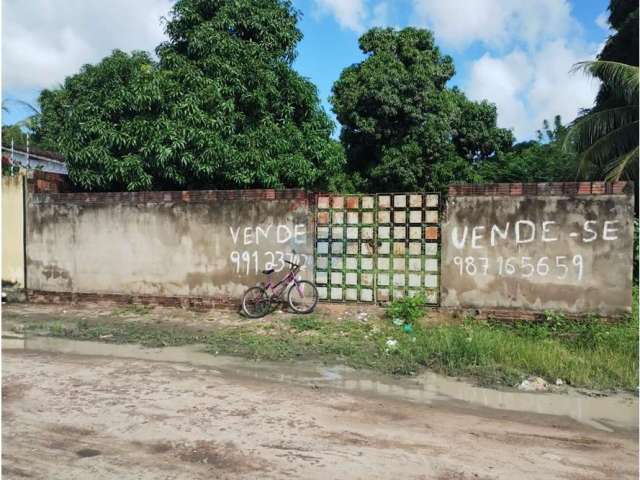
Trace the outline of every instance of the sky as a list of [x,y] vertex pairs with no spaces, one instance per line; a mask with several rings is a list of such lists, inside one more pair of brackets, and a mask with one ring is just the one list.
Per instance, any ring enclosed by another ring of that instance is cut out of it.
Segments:
[[[331,114],[329,99],[332,85],[345,67],[365,59],[358,47],[358,36],[374,26],[401,28],[411,26],[431,29],[442,52],[453,57],[457,73],[448,85],[457,85],[473,100],[489,100],[497,105],[499,126],[512,129],[519,141],[534,138],[544,119],[552,120],[559,113],[566,124],[575,117],[580,109],[592,106],[598,86],[597,82],[581,73],[570,73],[571,66],[578,61],[593,59],[611,32],[607,23],[608,0],[293,0],[294,6],[303,14],[299,26],[304,36],[299,45],[294,68],[317,85],[320,99],[327,112]],[[76,73],[83,64],[97,62],[116,48],[124,50],[151,50],[164,39],[161,17],[168,15],[172,0],[6,0],[2,6],[2,96],[11,110],[3,115],[2,124],[15,123],[31,113],[12,100],[18,99],[35,104],[42,88],[55,88],[69,75]]]

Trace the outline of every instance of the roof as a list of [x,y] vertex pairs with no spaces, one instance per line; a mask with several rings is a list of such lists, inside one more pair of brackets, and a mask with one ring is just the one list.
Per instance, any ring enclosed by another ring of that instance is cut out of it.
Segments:
[[[63,155],[55,152],[30,147],[28,152],[31,157],[40,157],[44,159],[48,159],[53,160],[60,162],[65,162],[65,159]],[[28,153],[26,148],[14,146],[13,148],[14,152],[19,152],[24,154]],[[3,145],[2,150],[8,153],[11,152],[11,147]]]
[[28,168],[36,168],[49,173],[68,174],[67,166],[62,155],[37,149],[35,151],[30,148],[28,154],[26,149],[11,148],[2,146],[3,157],[7,157],[15,164]]

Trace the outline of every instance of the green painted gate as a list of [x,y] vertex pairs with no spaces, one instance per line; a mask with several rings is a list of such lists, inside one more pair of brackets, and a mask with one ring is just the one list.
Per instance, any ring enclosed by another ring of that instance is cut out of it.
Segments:
[[437,305],[439,301],[439,257],[439,215],[440,199],[438,193],[392,193],[369,195],[337,195],[321,194],[317,196],[316,209],[315,278],[321,300],[336,301],[385,302],[407,295],[424,294],[429,304]]

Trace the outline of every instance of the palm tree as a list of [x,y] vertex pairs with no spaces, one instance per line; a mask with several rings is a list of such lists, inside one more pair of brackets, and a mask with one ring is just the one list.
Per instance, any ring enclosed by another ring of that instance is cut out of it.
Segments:
[[15,124],[21,128],[26,128],[29,132],[33,132],[37,124],[38,118],[41,113],[38,108],[34,106],[28,102],[18,99],[2,99],[2,111],[8,114],[11,110],[9,106],[12,102],[13,103],[20,105],[26,108],[31,111],[31,115],[18,122]]
[[601,80],[610,94],[605,101],[578,117],[571,125],[564,143],[565,148],[573,147],[579,153],[580,165],[580,174],[590,170],[610,181],[614,181],[624,178],[636,179],[637,175],[638,143],[638,126],[639,75],[638,67],[611,61],[586,61],[574,64],[572,71],[582,71]]
[[[2,127],[3,136],[2,141],[3,145],[9,145],[11,141],[16,140],[20,146],[28,145],[29,137],[34,134],[38,124],[41,112],[34,106],[28,102],[18,99],[2,99],[2,113],[11,113],[11,104],[17,104],[31,111],[31,115],[19,121],[12,125],[7,125]],[[18,128],[18,132],[6,130],[5,128],[11,129],[16,127]],[[5,138],[5,131],[9,136],[9,138]],[[14,139],[17,134],[18,139]]]

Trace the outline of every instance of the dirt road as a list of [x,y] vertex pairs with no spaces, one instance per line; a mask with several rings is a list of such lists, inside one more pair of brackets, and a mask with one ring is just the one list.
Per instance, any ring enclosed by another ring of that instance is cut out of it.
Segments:
[[583,479],[637,478],[637,439],[630,433],[609,433],[593,430],[567,419],[487,410],[433,407],[393,400],[257,380],[226,374],[213,369],[182,364],[23,351],[3,351],[3,429],[2,474],[7,479],[233,479],[291,478],[314,479],[527,479],[550,478]]

